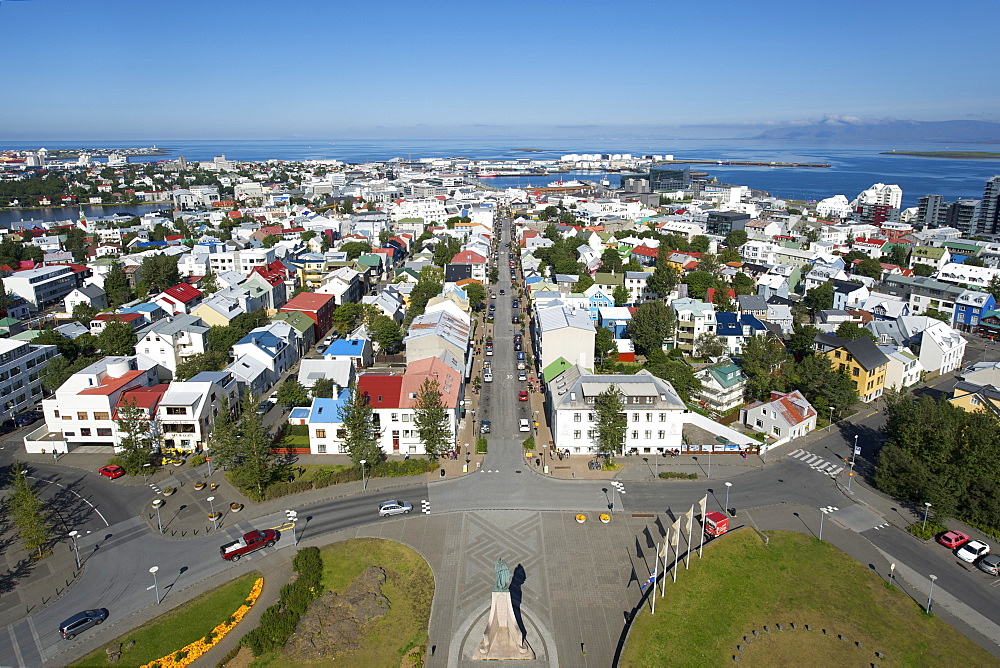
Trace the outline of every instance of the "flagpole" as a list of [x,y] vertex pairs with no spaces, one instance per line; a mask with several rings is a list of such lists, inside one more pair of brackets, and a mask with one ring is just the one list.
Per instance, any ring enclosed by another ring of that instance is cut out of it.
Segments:
[[[667,548],[669,541],[669,527],[665,530],[667,534],[664,538],[663,545],[661,549],[663,560],[664,572],[667,568],[667,562],[666,560],[668,555]],[[664,573],[661,584],[661,597],[665,595],[665,591],[666,573]]]
[[656,576],[659,570],[659,556],[657,553],[655,565],[653,573],[653,577],[651,597],[651,614],[655,615],[656,586]]
[[706,494],[700,502],[700,517],[701,537],[699,549],[699,559],[702,558],[702,554],[704,542],[705,528],[705,517],[707,501],[707,496]]
[[[679,544],[679,540],[675,540],[674,545],[675,561],[673,571],[673,582],[676,583],[677,571],[678,564]],[[677,536],[674,537],[677,538]]]
[[690,559],[692,548],[692,543],[691,536],[693,527],[694,509],[694,505],[693,503],[688,514],[687,544],[686,562],[685,569],[689,568]]

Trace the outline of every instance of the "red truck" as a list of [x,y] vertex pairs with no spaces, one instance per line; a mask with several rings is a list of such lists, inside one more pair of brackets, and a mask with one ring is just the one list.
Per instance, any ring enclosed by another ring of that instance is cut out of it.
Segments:
[[706,513],[704,522],[705,526],[705,532],[711,539],[725,534],[728,530],[729,519],[725,514],[713,511]]
[[248,532],[242,537],[230,543],[224,545],[220,547],[220,552],[223,559],[236,562],[244,555],[265,547],[270,547],[274,545],[278,537],[277,531],[271,529]]

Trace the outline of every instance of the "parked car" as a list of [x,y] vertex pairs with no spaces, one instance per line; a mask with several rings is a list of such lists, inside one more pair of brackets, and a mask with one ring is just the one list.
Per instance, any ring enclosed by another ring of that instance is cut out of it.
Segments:
[[948,531],[939,536],[937,540],[940,544],[950,549],[956,549],[971,539],[964,533],[957,531]]
[[110,479],[115,479],[125,475],[125,471],[121,466],[115,465],[107,465],[99,469],[99,474]]
[[963,544],[956,552],[956,556],[960,559],[969,563],[973,563],[979,558],[988,554],[990,550],[989,545],[982,541],[972,540]]
[[522,361],[526,359],[525,353],[523,351],[519,351],[516,355],[516,359]]
[[518,374],[518,380],[523,382],[527,381],[526,371],[520,371]]
[[388,516],[392,515],[409,513],[412,509],[412,504],[398,500],[389,500],[379,504],[378,513],[380,517]]
[[529,400],[528,392],[523,390],[519,392],[519,396],[518,397],[520,402],[525,402]]
[[521,418],[518,422],[520,432],[529,432],[531,429],[529,421],[527,419]]
[[505,290],[500,288],[499,293],[501,296],[505,295]]
[[518,299],[514,299],[512,302],[512,308],[516,308],[515,309],[519,307],[519,301]]
[[484,434],[486,433],[490,433],[491,427],[491,420],[482,420],[481,425],[480,432]]
[[1000,555],[990,554],[977,561],[976,565],[981,571],[994,576],[1000,575]]
[[39,411],[26,411],[14,417],[14,420],[17,427],[22,427],[30,425],[41,419],[42,415]]
[[93,609],[79,612],[63,621],[59,627],[61,637],[68,640],[73,638],[78,634],[94,626],[102,624],[107,618],[109,613],[106,609]]

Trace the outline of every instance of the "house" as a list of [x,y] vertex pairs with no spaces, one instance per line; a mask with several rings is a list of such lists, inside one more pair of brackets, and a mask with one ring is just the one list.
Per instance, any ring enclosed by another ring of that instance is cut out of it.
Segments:
[[694,343],[702,333],[715,333],[717,325],[715,308],[714,304],[703,302],[693,298],[683,298],[671,301],[671,306],[675,311],[677,319],[677,326],[671,347],[676,347],[690,354],[694,352]]
[[157,364],[175,374],[178,365],[195,355],[202,354],[207,350],[208,329],[197,316],[187,315],[178,315],[171,318],[163,319],[142,328],[137,335],[136,351],[155,361]]
[[115,322],[125,323],[131,326],[136,330],[140,330],[143,326],[147,325],[147,320],[141,315],[137,313],[104,313],[96,316],[89,324],[91,334],[98,336],[104,329],[108,323]]
[[736,295],[737,314],[747,314],[759,319],[767,319],[768,309],[768,305],[765,297],[758,295]]
[[242,300],[220,295],[212,295],[193,310],[191,314],[201,319],[209,326],[227,326],[238,316],[248,312],[244,307]]
[[578,364],[560,374],[547,384],[551,403],[551,427],[556,449],[568,450],[573,454],[598,452],[596,403],[599,396],[612,385],[622,392],[628,426],[620,454],[633,451],[643,454],[656,454],[681,447],[683,426],[687,408],[670,383],[643,369],[633,375],[593,375]]
[[820,333],[814,337],[814,349],[820,354],[828,358],[835,370],[845,372],[851,379],[855,390],[862,401],[868,403],[880,397],[884,391],[886,369],[889,359],[867,335],[851,341],[831,335]]
[[0,423],[29,408],[40,400],[43,395],[43,377],[50,360],[57,355],[56,345],[37,345],[24,341],[8,338],[0,338],[0,395],[4,401],[0,409]]
[[293,312],[278,312],[271,318],[271,322],[281,322],[286,324],[292,328],[296,333],[298,350],[297,353],[299,357],[306,355],[316,343],[315,334],[315,323],[306,314],[297,311]]
[[441,310],[429,313],[424,313],[413,319],[404,341],[407,364],[425,358],[436,357],[446,351],[460,360],[465,360],[469,344],[471,329],[469,323],[446,310]]
[[951,255],[947,248],[941,247],[925,246],[919,245],[912,248],[910,254],[910,260],[911,266],[918,264],[924,264],[933,267],[935,271],[939,270],[951,261]]
[[64,306],[67,313],[72,314],[75,308],[80,305],[85,305],[91,307],[97,311],[101,311],[108,308],[107,294],[100,286],[93,284],[89,284],[72,290],[64,299]]
[[964,290],[955,301],[955,309],[953,323],[955,329],[966,332],[975,331],[985,312],[992,311],[997,302],[991,293],[971,290]]
[[247,355],[255,359],[266,367],[268,371],[268,387],[272,387],[282,375],[298,360],[297,347],[292,334],[293,329],[283,323],[273,323],[266,326],[254,329],[232,347],[234,357],[238,360],[242,356]]
[[344,409],[352,401],[352,390],[346,387],[338,393],[336,398],[314,398],[309,409],[307,422],[309,433],[309,454],[338,454],[347,452],[344,442],[344,430],[341,415]]
[[918,357],[901,345],[888,344],[877,346],[887,356],[888,360],[886,371],[885,388],[895,391],[901,391],[919,382],[921,375],[924,370],[919,361]]
[[948,402],[967,412],[984,412],[990,415],[995,419],[1000,418],[1000,390],[996,385],[984,383],[978,383],[967,380],[959,380],[955,385],[952,391],[952,395]]
[[76,273],[69,265],[55,265],[18,271],[2,279],[6,292],[16,294],[39,309],[43,309],[62,300],[78,286],[78,281]]
[[453,265],[461,265],[469,267],[469,277],[480,282],[485,282],[487,278],[487,257],[481,254],[471,250],[462,250],[453,257],[450,264]]
[[326,349],[323,354],[326,359],[347,361],[358,370],[372,366],[374,358],[372,342],[365,339],[335,339]]
[[738,315],[730,312],[720,312],[715,314],[716,320],[716,335],[726,344],[728,354],[737,356],[741,355],[743,348],[749,339],[755,336],[766,335],[767,329],[763,322],[749,314]]
[[960,366],[965,353],[966,341],[963,336],[946,323],[928,316],[903,316],[894,321],[873,321],[864,326],[874,334],[879,344],[892,344],[905,346],[918,357],[923,369],[929,373],[944,374],[956,369]]
[[280,311],[299,311],[309,316],[316,325],[316,340],[322,338],[330,330],[333,312],[336,306],[334,295],[303,292],[294,297],[281,307]]
[[239,403],[239,382],[233,374],[224,371],[214,372],[202,372],[183,382],[175,381],[169,384],[159,400],[156,410],[163,447],[198,452],[208,448],[208,439],[223,404],[233,407]]
[[632,319],[632,313],[630,309],[626,307],[619,307],[611,306],[600,308],[598,316],[598,326],[602,327],[611,331],[615,339],[625,339],[627,335],[626,331],[628,326]]
[[545,307],[535,307],[535,326],[532,332],[534,336],[533,347],[538,368],[544,368],[560,356],[587,369],[592,369],[596,329],[587,310],[568,307],[556,301]]
[[726,359],[720,363],[707,366],[695,372],[695,377],[701,381],[701,387],[692,393],[692,399],[711,411],[721,414],[726,414],[742,404],[744,400],[744,394],[748,379],[743,373],[741,369],[730,360]]
[[868,287],[863,284],[842,280],[830,279],[834,286],[834,299],[833,308],[843,310],[855,307],[869,298],[871,292]]
[[598,321],[600,308],[615,307],[615,302],[610,292],[606,293],[596,285],[592,285],[582,293],[588,299],[589,317],[594,321]]
[[169,315],[188,314],[202,302],[202,292],[190,284],[180,283],[164,291],[151,300],[158,305]]
[[788,440],[803,436],[816,428],[817,412],[798,390],[788,393],[772,392],[767,402],[753,402],[740,410],[740,423],[758,432],[775,438]]
[[870,313],[875,319],[882,320],[893,320],[902,316],[909,315],[909,307],[908,302],[895,296],[876,292],[872,292],[867,299],[858,305],[857,309]]
[[306,358],[300,360],[297,379],[305,388],[312,388],[318,380],[323,379],[331,380],[338,387],[343,388],[351,386],[356,376],[356,368],[352,360],[341,358]]
[[231,373],[238,383],[241,397],[248,395],[259,397],[264,395],[271,387],[269,367],[251,355],[241,355],[228,365],[223,371]]

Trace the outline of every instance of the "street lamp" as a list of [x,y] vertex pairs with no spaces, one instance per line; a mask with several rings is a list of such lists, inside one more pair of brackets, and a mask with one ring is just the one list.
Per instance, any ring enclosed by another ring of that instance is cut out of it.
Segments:
[[854,439],[854,448],[851,461],[852,471],[854,465],[856,456],[858,451],[858,434],[855,434]]
[[928,598],[926,609],[926,613],[930,614],[932,603],[932,597],[934,584],[937,578],[936,575],[931,574],[929,576],[931,583]]
[[848,475],[849,479],[848,490],[850,493],[853,480],[854,475],[855,475],[853,470],[854,466],[854,462],[851,462],[851,470]]
[[726,514],[730,516],[729,498],[730,488],[732,487],[732,483],[728,481],[724,483],[726,487]]
[[832,430],[833,418],[833,413],[834,409],[832,406],[829,408],[830,412],[830,421],[828,427],[828,432]]
[[153,576],[153,587],[151,587],[155,590],[156,600],[157,604],[161,603],[158,591],[158,587],[156,577],[156,573],[158,570],[158,566],[154,566],[149,569],[149,571]]
[[894,571],[896,567],[896,563],[891,563],[890,568],[890,584],[891,586],[894,582]]
[[206,461],[208,464],[208,475],[211,476],[212,474],[212,462],[211,457],[206,457]]
[[360,461],[362,472],[363,490],[366,490],[366,486],[365,469],[366,459],[359,460]]
[[821,508],[821,521],[820,523],[818,539],[822,541],[823,524],[827,510],[826,508]]
[[144,482],[147,480],[148,473],[148,469],[150,466],[149,462],[142,465],[143,470]]
[[81,567],[80,557],[79,554],[77,540],[77,535],[80,533],[76,530],[72,530],[69,534],[73,541],[73,546],[75,553],[76,560],[76,564],[78,571]]
[[296,547],[298,538],[296,531],[297,515],[297,511],[293,510],[286,510],[286,520],[292,524],[292,528],[293,542]]
[[214,510],[214,502],[215,496],[211,496],[206,499],[210,502],[211,514],[210,516],[213,522],[213,527],[217,529],[217,520],[218,518]]
[[926,530],[926,525],[928,517],[929,509],[932,504],[929,502],[925,502],[925,513],[922,526],[922,532]]
[[160,504],[155,504],[156,513],[157,513],[158,528],[160,533],[164,533],[164,530],[162,526],[160,512]]

